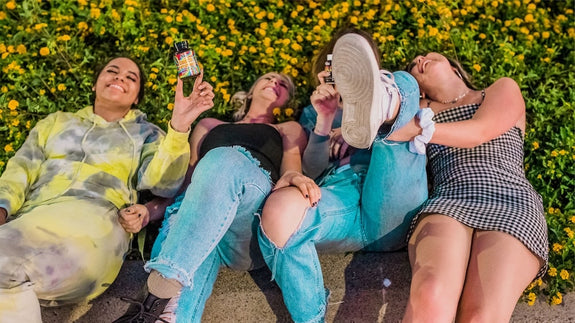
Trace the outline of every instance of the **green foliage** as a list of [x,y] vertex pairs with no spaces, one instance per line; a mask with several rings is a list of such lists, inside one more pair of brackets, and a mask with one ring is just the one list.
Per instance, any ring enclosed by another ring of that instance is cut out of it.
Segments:
[[403,68],[415,55],[428,51],[441,52],[460,60],[481,88],[504,76],[512,77],[519,83],[526,101],[528,125],[525,150],[526,174],[543,198],[549,228],[550,250],[550,271],[544,279],[534,283],[524,295],[530,304],[539,296],[554,304],[561,303],[562,293],[573,289],[575,273],[575,195],[575,116],[574,101],[575,35],[573,1],[509,0],[404,0],[291,1],[171,0],[144,1],[136,0],[20,0],[0,0],[0,170],[23,142],[36,121],[57,110],[75,111],[91,102],[93,73],[97,64],[117,53],[125,53],[141,62],[148,77],[147,96],[141,107],[152,121],[165,128],[170,118],[176,78],[172,47],[174,41],[185,39],[189,41],[205,71],[205,77],[216,89],[215,107],[205,115],[227,118],[231,115],[229,97],[238,90],[247,90],[258,76],[268,71],[280,71],[292,76],[297,86],[297,98],[287,115],[308,103],[311,87],[311,59],[338,28],[349,24],[372,33],[380,46],[384,67],[391,70]]

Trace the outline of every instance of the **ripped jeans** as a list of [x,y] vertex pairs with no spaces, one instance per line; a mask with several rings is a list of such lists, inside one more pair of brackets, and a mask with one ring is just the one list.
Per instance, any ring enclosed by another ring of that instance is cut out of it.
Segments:
[[379,133],[372,147],[372,155],[367,173],[356,173],[347,165],[334,169],[320,180],[321,199],[317,206],[308,208],[300,226],[287,241],[283,248],[278,248],[267,237],[260,226],[258,238],[263,256],[282,292],[284,300],[294,322],[324,322],[327,303],[323,278],[318,256],[318,252],[351,252],[360,250],[373,251],[389,251],[396,250],[406,245],[406,236],[412,219],[428,195],[426,169],[426,156],[409,152],[409,142],[392,142],[385,139],[387,135],[407,123],[419,111],[419,90],[415,79],[406,72],[395,72],[394,75],[401,94],[401,105],[399,113],[393,125],[388,130]]
[[196,165],[191,182],[183,196],[179,196],[177,200],[166,212],[166,216],[152,250],[151,259],[145,266],[146,271],[155,270],[165,277],[179,281],[183,287],[176,312],[177,322],[200,322],[205,304],[212,291],[220,267],[226,266],[236,270],[251,270],[265,265],[255,236],[260,219],[256,215],[261,208],[272,187],[269,172],[259,167],[259,163],[241,146],[213,148]]

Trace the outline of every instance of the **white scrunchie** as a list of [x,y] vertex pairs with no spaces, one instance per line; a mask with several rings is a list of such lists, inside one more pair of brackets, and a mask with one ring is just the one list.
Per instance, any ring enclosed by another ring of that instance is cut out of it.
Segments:
[[414,138],[409,144],[409,149],[411,153],[426,154],[426,145],[430,140],[435,130],[435,123],[432,119],[434,116],[434,112],[429,108],[420,109],[416,115],[419,119],[419,124],[422,129],[422,133]]

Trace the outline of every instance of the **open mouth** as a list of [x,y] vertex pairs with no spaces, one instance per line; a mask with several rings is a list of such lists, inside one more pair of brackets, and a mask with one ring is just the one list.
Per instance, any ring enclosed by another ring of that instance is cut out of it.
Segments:
[[120,86],[116,84],[110,84],[108,87],[117,89],[122,92],[125,93],[125,90]]

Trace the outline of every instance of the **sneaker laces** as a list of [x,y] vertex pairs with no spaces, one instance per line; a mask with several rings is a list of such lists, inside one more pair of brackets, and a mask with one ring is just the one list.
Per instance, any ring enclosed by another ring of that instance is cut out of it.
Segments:
[[[390,97],[391,98],[395,95],[399,96],[399,90],[395,81],[393,73],[390,72],[386,70],[380,70],[380,77],[383,86]],[[387,114],[386,119],[391,119],[392,116],[395,111],[395,109],[389,109],[388,112],[388,116]]]
[[165,323],[171,323],[154,314],[147,312],[146,311],[142,301],[137,300],[132,298],[125,297],[121,297],[120,300],[121,300],[128,303],[132,305],[137,305],[139,309],[137,313],[136,311],[131,318],[129,322],[138,323],[142,323],[146,322],[146,319],[152,319]]

